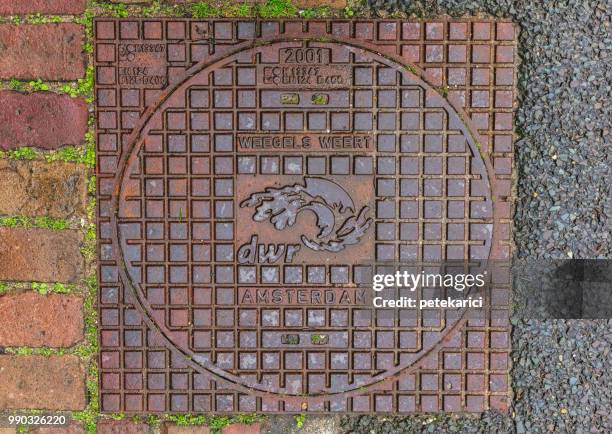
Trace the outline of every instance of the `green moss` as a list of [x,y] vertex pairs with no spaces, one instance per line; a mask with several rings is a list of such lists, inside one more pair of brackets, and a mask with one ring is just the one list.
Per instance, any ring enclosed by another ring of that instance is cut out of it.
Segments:
[[100,3],[96,5],[100,8],[102,12],[108,15],[119,18],[127,18],[129,15],[129,11],[126,5],[122,3]]
[[447,97],[449,92],[449,86],[447,85],[436,88],[438,91],[443,97]]
[[93,43],[86,41],[86,43],[85,41],[82,48],[84,50],[82,51],[88,54],[93,53]]
[[58,283],[60,282],[52,283],[44,283],[34,282],[30,285],[34,291],[42,295],[53,293],[65,294],[70,293],[76,290],[76,285],[70,284]]
[[240,423],[243,424],[252,424],[261,421],[265,419],[265,417],[260,415],[254,414],[239,414],[233,418],[234,422]]
[[329,99],[329,95],[325,94],[313,94],[312,97],[312,103],[316,105],[325,105],[328,103]]
[[85,410],[73,413],[74,419],[82,421],[87,434],[95,434],[97,420],[99,413],[98,388],[98,369],[95,357],[99,350],[97,335],[97,313],[95,308],[95,304],[97,289],[97,281],[95,275],[93,274],[85,279],[84,306],[85,338],[83,343],[72,352],[88,362],[87,379],[86,383],[88,395],[88,404]]
[[317,10],[316,12],[315,8],[308,8],[303,10],[299,13],[302,18],[307,19],[311,19],[317,17]]
[[143,8],[142,13],[145,16],[151,16],[156,15],[161,13],[163,9],[164,8],[162,4],[159,0],[155,0],[148,6]]
[[217,16],[221,14],[221,10],[217,7],[208,3],[203,2],[199,2],[191,5],[191,15],[195,18],[207,18]]
[[257,9],[258,15],[264,18],[289,17],[294,16],[298,13],[297,7],[292,4],[290,0],[266,0],[265,3],[260,4]]
[[87,189],[89,194],[91,195],[95,195],[96,191],[96,176],[94,175],[88,179],[88,184]]
[[40,79],[36,79],[38,80],[28,82],[28,85],[31,91],[48,91],[49,89],[49,85],[45,83]]
[[208,421],[207,420],[206,416],[200,415],[198,416],[190,414],[179,414],[177,415],[168,415],[167,420],[175,423],[179,426],[202,425],[206,425]]
[[159,426],[161,422],[160,418],[156,415],[148,415],[146,419],[146,422],[149,427],[154,428],[158,427]]
[[328,17],[332,15],[332,9],[327,6],[321,6],[317,7],[308,8],[299,11],[299,16],[302,18],[307,19],[320,18],[324,18]]
[[58,16],[47,16],[37,13],[38,14],[26,15],[25,22],[32,24],[58,23],[62,22],[62,17]]
[[87,225],[87,228],[85,234],[85,240],[83,247],[81,248],[81,252],[86,261],[93,261],[96,256],[96,228],[95,224],[91,223]]
[[191,5],[191,15],[196,18],[222,17],[246,17],[253,16],[255,12],[255,8],[253,5],[246,3],[236,3],[229,0],[224,1],[210,2],[199,2]]
[[11,216],[9,217],[0,217],[0,226],[7,227],[41,228],[56,230],[61,230],[69,228],[70,226],[69,222],[63,219],[58,219],[45,216],[34,217],[18,216]]
[[12,291],[16,291],[21,292],[31,290],[40,294],[45,295],[53,293],[62,294],[67,294],[77,292],[79,287],[75,284],[68,284],[57,282],[53,283],[37,282],[0,282],[0,295]]
[[294,419],[296,423],[297,428],[300,429],[304,424],[306,417],[306,415],[304,414],[294,415]]
[[65,162],[70,162],[83,164],[91,168],[95,167],[95,145],[91,144],[87,144],[83,146],[78,147],[74,146],[69,146],[61,148],[59,150],[48,153],[45,154],[45,160],[50,163],[58,161]]
[[161,418],[154,415],[148,416],[147,421],[148,425],[152,427],[159,425],[163,421],[172,422],[179,426],[195,426],[204,425],[208,426],[213,433],[218,433],[225,427],[233,423],[250,424],[264,420],[266,417],[255,414],[239,414],[235,416],[216,416],[194,415],[189,413],[187,414],[172,414],[163,415]]
[[317,334],[313,334],[312,336],[311,334],[311,343],[316,345],[317,344],[325,344],[328,340],[328,336],[324,335]]
[[0,23],[8,22],[16,25],[25,24],[35,24],[60,23],[65,20],[60,16],[52,15],[44,15],[40,13],[35,14],[30,14],[21,16],[17,15],[10,16],[6,17],[0,17]]
[[252,6],[246,3],[242,3],[242,4],[231,5],[229,11],[229,16],[242,17],[249,17],[253,15],[254,11]]
[[83,26],[85,31],[85,37],[82,49],[85,53],[89,54],[93,53],[93,20],[94,14],[89,10],[85,10],[84,15],[74,18],[74,22]]
[[413,74],[418,76],[419,74],[418,70],[416,68],[411,65],[405,65],[405,68],[411,72]]
[[85,78],[79,79],[75,82],[70,83],[64,85],[60,87],[60,91],[64,92],[74,98],[81,96],[86,98],[85,99],[88,104],[93,102],[94,71],[93,66],[89,65],[86,70],[86,74]]
[[13,90],[20,91],[26,91],[25,87],[26,83],[14,78],[11,78],[8,84],[8,87]]
[[0,158],[7,158],[17,160],[32,160],[36,158],[38,154],[38,152],[32,148],[28,147],[22,147],[14,150],[4,151],[0,151]]
[[0,158],[6,158],[14,160],[34,160],[41,157],[49,163],[58,161],[63,162],[70,162],[83,164],[91,168],[95,167],[95,142],[93,142],[93,133],[86,133],[86,142],[85,146],[67,146],[54,151],[43,153],[29,147],[24,147],[8,151],[0,151]]
[[232,419],[230,417],[226,416],[212,416],[208,421],[208,425],[211,430],[213,433],[218,432],[219,432],[225,427],[231,424],[232,423]]
[[28,84],[30,87],[32,91],[48,91],[49,89],[49,85],[41,81],[43,80],[39,79],[35,80],[37,81],[29,81]]
[[46,357],[63,355],[67,353],[65,349],[49,348],[44,347],[40,348],[24,347],[10,347],[4,349],[5,353],[10,354],[22,356],[29,356],[38,355]]

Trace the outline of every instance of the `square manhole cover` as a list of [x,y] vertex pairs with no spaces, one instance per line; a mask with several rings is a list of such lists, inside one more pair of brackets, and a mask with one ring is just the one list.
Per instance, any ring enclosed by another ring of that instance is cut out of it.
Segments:
[[472,320],[438,311],[373,308],[371,301],[371,279],[380,264],[473,259],[502,260],[510,259],[515,33],[512,23],[485,21],[266,21],[163,19],[97,20],[95,26],[99,244],[100,394],[102,412],[352,412],[477,411],[507,408],[509,395],[508,282],[494,282],[496,314]]

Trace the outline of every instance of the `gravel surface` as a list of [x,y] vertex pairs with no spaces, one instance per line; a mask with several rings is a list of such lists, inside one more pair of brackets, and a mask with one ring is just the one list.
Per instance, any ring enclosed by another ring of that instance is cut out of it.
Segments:
[[[520,1],[458,0],[368,0],[371,12],[384,17],[397,11],[421,17],[448,14],[454,16],[482,14],[510,18],[521,26],[519,53],[521,60],[519,75],[520,104],[516,117],[517,130],[521,138],[516,147],[518,182],[515,227],[516,255],[525,258],[610,258],[612,201],[610,195],[612,159],[611,134],[612,117],[610,99],[612,78],[611,57],[612,39],[610,26],[612,5],[610,1],[580,0]],[[575,433],[579,432],[612,433],[612,354],[612,321],[561,320],[539,321],[513,318],[513,362],[512,381],[515,396],[512,409],[505,415],[488,412],[479,417],[463,416],[416,416],[405,418],[345,417],[340,421],[343,431],[361,433],[454,432]]]

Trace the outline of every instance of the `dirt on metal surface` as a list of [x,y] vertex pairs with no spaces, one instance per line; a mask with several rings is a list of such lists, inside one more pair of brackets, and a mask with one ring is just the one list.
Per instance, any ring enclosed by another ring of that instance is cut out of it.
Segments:
[[511,23],[484,21],[267,21],[160,19],[125,20],[99,19],[95,23],[98,156],[101,411],[106,412],[306,412],[371,413],[505,410],[509,402],[509,326],[507,312],[508,283],[500,282],[495,289],[506,297],[497,307],[506,313],[478,320],[426,310],[374,309],[370,303],[371,277],[382,263],[475,259],[508,260],[510,256],[515,30]]

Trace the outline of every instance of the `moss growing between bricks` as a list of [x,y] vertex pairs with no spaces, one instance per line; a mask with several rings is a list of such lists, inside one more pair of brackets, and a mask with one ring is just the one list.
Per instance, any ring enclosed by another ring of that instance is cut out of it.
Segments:
[[150,426],[155,426],[163,422],[172,422],[179,426],[208,426],[212,433],[218,433],[227,426],[235,423],[246,424],[251,424],[263,421],[267,418],[264,416],[253,414],[241,414],[234,416],[216,416],[194,415],[189,413],[187,414],[179,414],[165,415],[161,417],[151,416],[148,417],[147,422]]
[[94,73],[93,66],[89,65],[86,70],[85,78],[76,81],[69,84],[63,85],[60,90],[74,98],[80,96],[84,96],[87,103],[93,103],[93,97]]
[[292,4],[289,0],[267,0],[266,2],[259,5],[258,8],[258,14],[263,18],[288,17],[295,16],[298,11],[297,7]]
[[0,217],[0,227],[5,227],[40,228],[58,230],[68,229],[74,227],[68,220],[51,218],[46,216],[34,217],[35,218],[24,216],[14,216],[10,217]]
[[85,430],[89,434],[94,434],[96,431],[96,424],[99,413],[98,390],[98,375],[99,373],[96,358],[99,349],[97,331],[97,312],[95,307],[97,291],[97,281],[94,274],[85,279],[86,287],[84,293],[84,313],[85,331],[84,342],[74,349],[74,354],[82,358],[87,365],[87,377],[86,382],[88,403],[86,409],[82,411],[73,413],[74,419],[83,422]]
[[45,83],[40,79],[25,82],[14,78],[9,81],[8,86],[10,89],[23,92],[45,91],[49,90],[49,85]]
[[85,146],[66,146],[56,150],[45,152],[29,147],[22,147],[14,150],[4,151],[0,151],[0,158],[6,158],[16,160],[28,160],[43,159],[49,163],[57,161],[77,163],[82,164],[90,168],[95,167],[95,143],[93,137],[93,132],[89,131],[85,136]]
[[21,292],[31,290],[43,295],[52,293],[63,294],[69,294],[79,290],[77,285],[73,284],[66,284],[57,282],[55,283],[31,282],[0,282],[0,295],[1,295],[13,292]]

